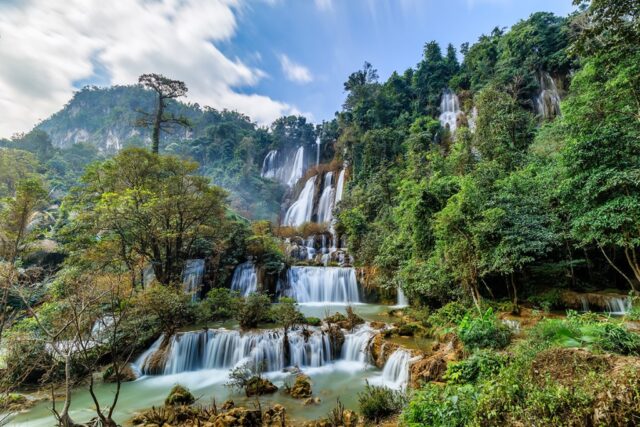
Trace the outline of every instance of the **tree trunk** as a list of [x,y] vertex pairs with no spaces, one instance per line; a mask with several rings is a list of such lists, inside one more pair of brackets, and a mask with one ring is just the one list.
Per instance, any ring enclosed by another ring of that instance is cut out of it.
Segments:
[[164,106],[162,97],[158,94],[158,105],[156,110],[156,114],[153,126],[152,139],[152,151],[155,155],[159,153],[159,146],[160,128],[162,119],[163,111]]
[[514,275],[513,271],[510,275],[510,283],[513,291],[512,298],[513,303],[512,310],[512,314],[518,315],[520,314],[520,310],[518,302],[517,289],[515,284]]

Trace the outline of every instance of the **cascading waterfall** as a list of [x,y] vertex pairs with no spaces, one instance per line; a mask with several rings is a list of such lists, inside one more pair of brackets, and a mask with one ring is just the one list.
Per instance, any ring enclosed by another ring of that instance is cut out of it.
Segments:
[[304,171],[304,146],[300,146],[296,152],[291,170],[291,173],[287,181],[287,185],[292,188],[303,175]]
[[235,270],[232,278],[231,289],[240,293],[244,297],[256,292],[257,290],[257,271],[255,266],[252,262],[248,261],[238,265]]
[[321,141],[319,137],[318,137],[316,141],[317,148],[316,159],[316,166],[320,165],[319,164],[320,159],[320,155]]
[[278,150],[270,150],[263,161],[262,171],[261,172],[261,176],[265,178],[276,178],[278,170],[277,162]]
[[346,169],[342,169],[340,172],[337,183],[336,188],[335,199],[334,204],[336,204],[342,200],[343,193],[345,180],[345,173]]
[[324,175],[323,184],[323,188],[320,199],[318,205],[318,223],[330,223],[332,219],[333,195],[334,191],[332,185],[333,172],[328,172]]
[[455,133],[457,125],[457,118],[460,113],[459,103],[457,95],[448,89],[443,92],[440,107],[441,113],[439,117],[439,121],[444,129],[448,127],[451,134]]
[[408,301],[405,294],[404,293],[403,289],[399,286],[397,288],[397,296],[396,307],[400,308],[409,306]]
[[631,310],[632,306],[631,299],[627,298],[614,297],[607,300],[607,312],[610,314],[619,315],[623,315],[627,313]]
[[363,325],[358,329],[351,333],[345,335],[345,339],[342,348],[341,357],[343,360],[367,363],[369,358],[369,345],[371,340],[374,335],[374,331],[367,325]]
[[199,289],[199,288],[202,283],[204,275],[205,262],[204,259],[192,259],[186,261],[183,272],[183,282],[186,292],[192,294],[196,299]]
[[152,366],[153,356],[160,348],[163,337],[159,338],[134,364],[137,371],[143,374],[161,374],[166,375],[208,369],[230,369],[241,365],[269,372],[279,371],[288,366],[307,367],[320,367],[332,362],[330,338],[319,329],[311,330],[310,334],[299,331],[289,331],[288,342],[289,364],[285,359],[283,331],[277,330],[269,330],[244,333],[223,329],[181,333],[173,336],[170,340],[164,365],[159,367],[160,372]]
[[398,349],[388,359],[384,366],[382,374],[382,383],[386,386],[393,389],[402,389],[407,386],[409,379],[409,370],[411,359],[411,354],[407,351],[402,349]]
[[560,106],[560,96],[556,86],[555,82],[548,72],[540,72],[538,76],[538,81],[541,89],[539,94],[535,99],[535,103],[536,109],[539,115],[546,119],[552,118],[561,115]]
[[293,298],[299,303],[335,303],[340,304],[361,303],[360,293],[354,269],[345,267],[318,267],[292,266],[287,273],[287,287],[283,292],[288,296]]
[[312,176],[307,181],[297,200],[290,206],[285,215],[283,225],[290,226],[299,226],[307,222],[311,221],[311,217],[313,212],[313,204],[315,192],[315,184],[316,176]]

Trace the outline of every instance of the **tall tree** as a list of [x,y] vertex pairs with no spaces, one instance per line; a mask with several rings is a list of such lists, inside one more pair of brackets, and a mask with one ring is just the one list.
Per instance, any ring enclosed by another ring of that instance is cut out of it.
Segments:
[[139,77],[139,83],[145,87],[152,90],[156,93],[157,99],[156,109],[154,113],[141,113],[144,115],[138,121],[138,125],[144,127],[152,127],[152,152],[158,155],[159,149],[160,131],[171,131],[176,125],[179,126],[189,127],[190,124],[187,118],[183,116],[177,116],[167,111],[167,104],[168,100],[178,98],[186,95],[188,89],[185,83],[177,80],[173,80],[159,74],[144,74]]

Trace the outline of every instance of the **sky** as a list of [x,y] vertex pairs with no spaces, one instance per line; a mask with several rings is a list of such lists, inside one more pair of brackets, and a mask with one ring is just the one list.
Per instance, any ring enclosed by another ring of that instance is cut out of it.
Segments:
[[457,49],[463,41],[472,43],[495,27],[508,27],[538,11],[548,11],[564,16],[572,11],[571,0],[108,0],[0,0],[0,137],[8,137],[17,132],[24,132],[63,107],[77,90],[86,85],[134,84],[140,74],[153,72],[184,81],[190,89],[186,101],[218,108],[237,110],[248,115],[258,124],[266,124],[284,114],[301,114],[316,122],[332,118],[345,99],[343,83],[351,72],[360,69],[365,61],[372,63],[383,81],[395,70],[400,72],[419,63],[423,45],[434,39],[444,48],[451,42]]

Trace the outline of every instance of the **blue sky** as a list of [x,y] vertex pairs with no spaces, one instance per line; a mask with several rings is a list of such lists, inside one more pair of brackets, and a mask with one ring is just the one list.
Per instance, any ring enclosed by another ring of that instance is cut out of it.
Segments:
[[[330,119],[344,101],[343,83],[348,75],[361,67],[365,60],[370,62],[378,69],[381,79],[385,79],[394,71],[403,71],[418,64],[425,41],[436,40],[444,49],[449,42],[458,49],[463,42],[475,42],[481,34],[488,33],[495,27],[508,27],[538,11],[548,11],[564,16],[572,11],[571,0],[452,0],[446,1],[424,0],[419,1],[383,0],[339,0],[320,2],[296,0],[253,4],[239,16],[239,31],[233,39],[221,46],[222,50],[229,55],[239,55],[245,61],[265,70],[270,76],[251,89],[294,105],[303,112],[310,112],[315,120]],[[296,83],[286,79],[277,57],[283,53],[297,63],[307,68],[312,76],[312,82]]]
[[316,122],[332,118],[344,100],[343,83],[350,73],[360,68],[365,60],[371,62],[384,80],[393,70],[403,71],[419,62],[424,42],[436,39],[444,48],[449,41],[457,48],[464,42],[472,42],[495,27],[508,27],[536,11],[549,11],[564,16],[572,11],[571,0],[166,0],[110,0],[108,8],[101,0],[0,0],[0,111],[0,138],[29,129],[58,110],[85,84],[106,85],[135,83],[140,74],[154,72],[185,81],[190,89],[187,100],[220,109],[225,108],[241,111],[258,123],[267,124],[282,114],[304,114]]

